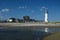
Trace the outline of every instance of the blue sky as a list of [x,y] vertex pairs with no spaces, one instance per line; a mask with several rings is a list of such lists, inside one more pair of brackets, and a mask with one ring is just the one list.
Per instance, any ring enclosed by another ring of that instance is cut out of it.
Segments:
[[49,19],[48,17],[49,21],[60,21],[60,0],[0,0],[0,15],[2,18],[3,19],[7,19],[11,17],[20,18],[20,19],[24,16],[26,15],[31,17],[29,18],[40,20],[44,20],[44,14],[45,16],[44,10],[45,12],[44,8],[48,8]]

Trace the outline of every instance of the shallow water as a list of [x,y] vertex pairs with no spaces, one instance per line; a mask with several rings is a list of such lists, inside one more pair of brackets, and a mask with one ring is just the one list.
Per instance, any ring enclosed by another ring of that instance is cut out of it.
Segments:
[[[45,31],[44,33],[44,29],[46,28],[38,29],[28,29],[16,28],[18,29],[13,28],[9,29],[7,28],[3,28],[1,29],[0,27],[0,40],[37,40],[41,38],[42,37],[47,34]],[[57,32],[60,31],[60,28],[48,28],[48,33],[49,33],[53,32]]]
[[43,37],[41,36],[45,35],[45,32],[39,31],[30,30],[18,29],[0,29],[0,40],[38,40],[36,39]]

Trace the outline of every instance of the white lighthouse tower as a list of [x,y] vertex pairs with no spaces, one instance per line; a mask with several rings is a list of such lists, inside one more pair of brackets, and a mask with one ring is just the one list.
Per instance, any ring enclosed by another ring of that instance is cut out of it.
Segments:
[[45,22],[48,22],[48,11],[49,10],[45,9]]

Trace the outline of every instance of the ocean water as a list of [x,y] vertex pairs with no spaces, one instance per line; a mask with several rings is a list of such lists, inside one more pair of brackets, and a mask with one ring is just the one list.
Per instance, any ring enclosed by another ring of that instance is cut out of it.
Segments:
[[[44,36],[48,33],[44,32],[44,28],[41,29],[35,29],[33,30],[33,29],[22,29],[23,28],[15,29],[15,28],[10,28],[10,29],[9,28],[0,28],[0,40],[37,40],[41,38]],[[57,31],[60,30],[59,28],[50,28],[48,30],[50,34],[50,32],[57,32]],[[58,29],[58,30],[57,29]],[[56,31],[57,30],[57,31]]]

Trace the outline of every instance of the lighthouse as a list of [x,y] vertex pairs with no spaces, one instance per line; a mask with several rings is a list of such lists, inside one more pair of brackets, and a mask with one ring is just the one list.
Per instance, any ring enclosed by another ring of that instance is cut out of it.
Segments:
[[46,8],[45,13],[45,22],[48,22],[48,10]]

